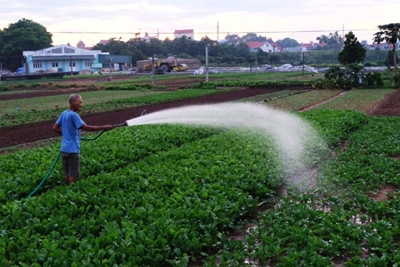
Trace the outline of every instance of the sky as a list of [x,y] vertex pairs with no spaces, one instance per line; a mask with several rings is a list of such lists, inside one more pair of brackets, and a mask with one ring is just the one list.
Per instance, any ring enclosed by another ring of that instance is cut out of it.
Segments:
[[343,36],[352,30],[359,41],[366,40],[372,44],[373,34],[378,31],[378,25],[400,22],[399,12],[400,8],[400,0],[304,0],[300,1],[288,0],[249,0],[245,1],[235,0],[203,0],[199,1],[181,0],[168,1],[162,0],[141,1],[137,0],[126,1],[118,0],[66,0],[62,1],[24,0],[0,0],[0,29],[3,29],[23,18],[31,20],[44,26],[52,35],[53,45],[69,44],[75,47],[81,39],[87,47],[95,46],[100,40],[114,38],[126,41],[138,34],[142,37],[147,32],[151,38],[158,35],[161,40],[168,38],[173,39],[174,30],[194,29],[194,39],[198,40],[206,36],[213,40],[221,40],[228,34],[236,34],[242,36],[250,32],[276,40],[287,38],[292,38],[301,43],[316,42],[317,37],[338,31],[339,35]]

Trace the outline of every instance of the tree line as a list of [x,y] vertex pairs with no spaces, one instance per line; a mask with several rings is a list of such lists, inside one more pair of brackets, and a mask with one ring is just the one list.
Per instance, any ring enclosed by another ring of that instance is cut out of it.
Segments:
[[[324,46],[307,53],[295,52],[288,52],[270,53],[260,50],[254,52],[250,50],[246,42],[262,42],[267,41],[282,48],[292,47],[301,45],[295,39],[285,38],[275,42],[270,38],[251,33],[241,36],[234,34],[228,34],[223,42],[217,42],[205,36],[198,41],[189,39],[184,36],[180,38],[162,40],[155,38],[146,41],[137,36],[126,41],[115,38],[110,38],[107,44],[97,44],[92,49],[110,53],[116,55],[132,55],[132,64],[136,65],[136,61],[152,57],[161,58],[172,55],[182,58],[196,58],[205,64],[205,48],[208,47],[208,56],[210,65],[229,66],[252,66],[266,64],[272,65],[289,63],[294,64],[326,65],[339,63],[338,55],[344,43],[344,39],[336,32],[316,37],[316,41],[324,44]],[[24,18],[0,31],[0,63],[3,69],[14,71],[24,63],[22,52],[26,50],[36,50],[52,47],[52,34],[47,32],[45,27],[33,21]],[[388,52],[377,49],[373,51],[367,51],[365,59],[368,64],[388,65]]]

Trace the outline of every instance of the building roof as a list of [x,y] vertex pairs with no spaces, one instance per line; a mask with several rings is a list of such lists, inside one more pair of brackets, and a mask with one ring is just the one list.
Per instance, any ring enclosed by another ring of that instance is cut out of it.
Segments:
[[374,43],[375,47],[379,47],[381,49],[393,49],[393,44],[389,43],[385,43],[387,42],[383,43],[378,43],[380,44]]
[[193,34],[194,32],[194,30],[192,29],[184,29],[182,30],[175,30],[174,34]]
[[101,40],[100,39],[99,44],[107,45],[106,44],[110,41],[108,40],[103,40],[105,39]]
[[314,48],[314,44],[312,43],[303,43],[303,45],[302,46],[306,48],[310,49]]
[[260,48],[265,45],[267,45],[269,47],[273,47],[274,49],[274,51],[280,51],[282,48],[275,42],[271,43],[267,41],[261,42],[255,41],[257,42],[246,42],[250,49],[255,50]]
[[75,59],[73,58],[77,56],[82,59],[87,58],[93,58],[93,55],[104,54],[109,54],[109,52],[103,52],[99,50],[89,50],[77,47],[75,47],[68,45],[59,45],[57,46],[51,47],[34,51],[23,51],[23,55],[28,56],[32,56],[33,59],[37,59],[39,58],[46,59],[50,58],[54,59],[59,58],[64,59],[64,57],[70,58]]
[[142,39],[141,37],[140,40],[148,42],[150,42],[151,38],[152,39],[148,34],[147,31]]
[[267,41],[261,42],[255,41],[257,42],[246,42],[247,45],[252,49],[257,49],[263,46],[263,45],[268,43]]
[[82,48],[86,47],[85,46],[85,43],[81,40],[77,43],[77,47]]

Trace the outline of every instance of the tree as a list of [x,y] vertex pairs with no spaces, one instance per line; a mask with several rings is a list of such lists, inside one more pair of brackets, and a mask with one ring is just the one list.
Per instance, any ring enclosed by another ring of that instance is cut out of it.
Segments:
[[265,37],[261,36],[257,36],[257,34],[255,33],[248,33],[242,37],[241,40],[241,41],[248,42],[264,42],[268,39]]
[[366,53],[366,50],[362,45],[357,39],[352,31],[349,32],[349,33],[345,35],[346,39],[344,43],[344,47],[342,51],[339,53],[338,58],[340,63],[344,65],[346,65],[354,63],[360,63],[364,61]]
[[316,38],[317,42],[318,40],[320,44],[324,43],[328,46],[324,47],[324,49],[335,49],[339,50],[342,46],[343,42],[343,38],[338,34],[338,31],[337,31],[333,33],[329,33],[329,36],[325,35],[322,35]]
[[115,38],[111,38],[102,48],[103,51],[108,52],[111,54],[118,55],[125,55],[129,54],[127,50],[127,46],[126,46],[125,42]]
[[247,44],[243,42],[239,43],[239,44],[235,46],[236,50],[236,56],[244,58],[248,57],[247,56],[250,52],[249,48]]
[[257,52],[257,62],[259,65],[266,64],[268,63],[268,59],[269,55],[268,53],[263,51],[262,49],[258,49]]
[[388,67],[393,66],[395,65],[394,61],[399,62],[399,57],[392,51],[394,50],[389,50],[387,53],[385,62]]
[[400,23],[389,23],[391,24],[380,25],[377,27],[381,30],[374,34],[374,41],[379,44],[380,43],[384,41],[388,43],[393,45],[393,58],[394,72],[393,74],[394,76],[392,85],[394,88],[397,87],[397,63],[396,44],[399,39],[400,41]]
[[230,35],[229,32],[225,38],[225,40],[228,44],[232,44],[236,45],[238,42],[239,44],[240,38],[238,35],[239,34],[234,34]]
[[4,28],[0,33],[0,60],[4,66],[12,71],[14,71],[24,63],[23,53],[22,52],[26,50],[38,50],[50,47],[52,43],[52,34],[48,33],[45,27],[31,20],[23,18],[17,22],[9,25],[8,28]]
[[283,48],[294,47],[299,46],[299,43],[294,39],[288,38],[288,37],[281,40],[276,41],[276,44],[281,47]]

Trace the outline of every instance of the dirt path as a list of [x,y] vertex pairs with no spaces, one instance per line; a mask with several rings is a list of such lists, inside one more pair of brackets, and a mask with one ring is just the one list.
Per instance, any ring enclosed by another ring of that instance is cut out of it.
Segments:
[[326,100],[316,103],[313,104],[308,106],[303,107],[297,111],[301,112],[304,112],[312,109],[323,104],[331,101],[341,96],[345,93],[344,91],[340,91],[335,95]]

